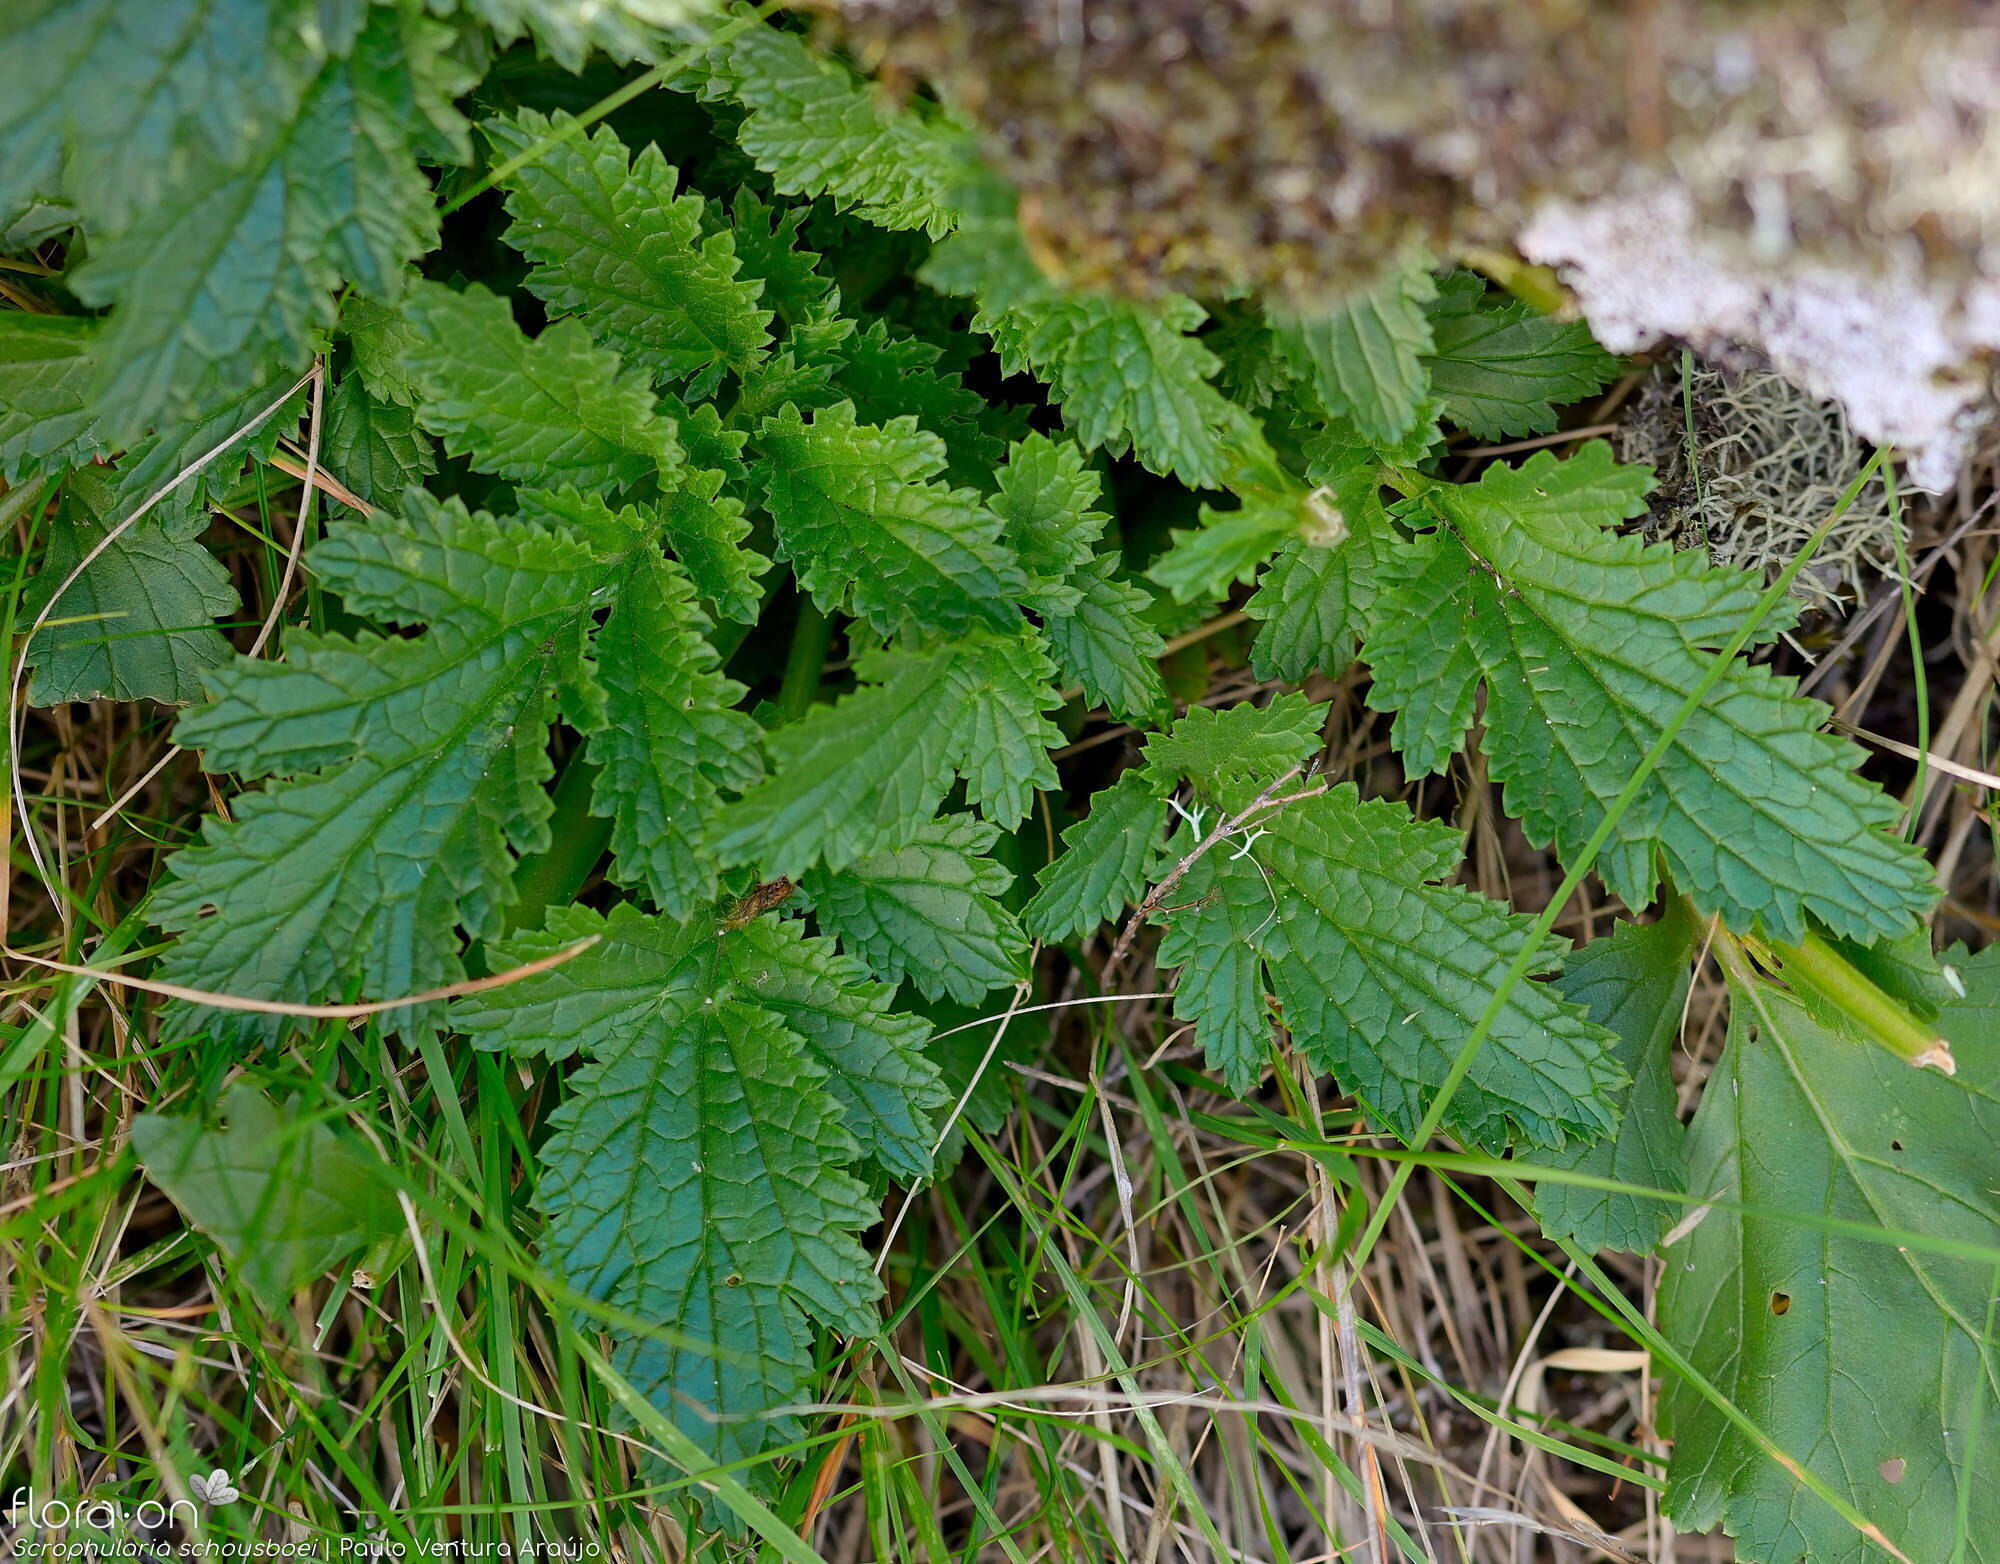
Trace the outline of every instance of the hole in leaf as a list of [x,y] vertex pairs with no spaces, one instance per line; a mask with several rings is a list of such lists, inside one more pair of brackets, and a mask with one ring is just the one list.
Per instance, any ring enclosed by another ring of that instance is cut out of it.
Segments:
[[1891,1484],[1900,1483],[1904,1478],[1907,1463],[1904,1458],[1894,1457],[1882,1461],[1879,1465],[1878,1470],[1885,1481]]
[[1891,1150],[1895,1152],[1900,1152],[1904,1150],[1903,1143],[1899,1140],[1892,1140],[1891,1145]]
[[740,1273],[731,1273],[725,1279],[725,1285],[732,1287],[739,1287],[743,1285],[744,1279]]
[[1771,1295],[1770,1304],[1772,1314],[1782,1316],[1788,1312],[1792,1302],[1791,1295],[1782,1291],[1775,1291]]

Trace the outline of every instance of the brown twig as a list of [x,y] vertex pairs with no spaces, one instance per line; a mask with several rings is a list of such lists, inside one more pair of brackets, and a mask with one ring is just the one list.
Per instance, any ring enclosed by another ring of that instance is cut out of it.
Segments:
[[1302,768],[1294,767],[1270,785],[1239,813],[1222,821],[1160,880],[1128,918],[1110,955],[1105,970],[1108,976],[1120,967],[1144,922],[1200,858],[1221,841],[1242,828],[1260,813],[1325,793],[1330,785],[1325,782],[1275,799],[1271,795],[1301,773]]

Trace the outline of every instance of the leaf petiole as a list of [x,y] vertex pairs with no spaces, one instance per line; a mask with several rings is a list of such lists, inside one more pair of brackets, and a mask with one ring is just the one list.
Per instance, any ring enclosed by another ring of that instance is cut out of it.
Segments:
[[1801,943],[1794,945],[1745,937],[1741,943],[1759,964],[1803,996],[1810,995],[1827,1002],[1855,1024],[1868,1040],[1915,1068],[1934,1068],[1947,1075],[1956,1074],[1956,1063],[1947,1039],[1926,1027],[1816,934],[1808,932]]

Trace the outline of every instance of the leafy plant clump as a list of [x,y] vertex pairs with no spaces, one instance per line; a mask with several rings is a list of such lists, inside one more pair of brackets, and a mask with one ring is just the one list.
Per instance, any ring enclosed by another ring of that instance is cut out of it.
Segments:
[[[1593,442],[1508,460],[1467,451],[1547,434],[1621,370],[1587,335],[1427,252],[1333,306],[1072,292],[1043,273],[1014,203],[947,105],[889,96],[780,20],[659,5],[165,3],[141,29],[77,0],[0,19],[1,222],[0,469],[32,579],[15,639],[27,702],[165,702],[216,792],[200,837],[165,853],[144,917],[163,937],[145,972],[169,991],[162,1041],[225,1038],[246,1057],[288,1045],[313,1007],[374,1005],[409,1050],[474,1048],[561,1080],[526,1164],[543,1224],[536,1240],[647,1437],[754,1525],[836,1343],[877,1333],[885,1294],[871,1242],[885,1188],[937,1178],[988,1101],[990,1049],[939,1020],[1024,1005],[1060,960],[1120,982],[1136,954],[1158,961],[1218,1088],[1247,1098],[1296,1058],[1412,1147],[1435,1136],[1551,1174],[1536,1211],[1572,1251],[1659,1252],[1671,1515],[1737,1535],[1745,1559],[1999,1557],[1989,1282],[2000,1234],[1990,1172],[2000,966],[1929,950],[1933,872],[1826,713],[1758,659],[1799,613],[1786,585],[1640,539],[1651,475]],[[282,1110],[238,1088],[218,1131],[211,1101],[140,1120],[132,1139],[154,1177],[276,1297],[396,1227],[392,1201],[308,1198],[259,1154]],[[1460,884],[1462,831],[1326,771],[1326,683],[1360,669],[1408,777],[1486,781],[1528,841],[1632,910],[1617,933],[1573,954],[1534,917]],[[249,461],[259,483],[307,482],[262,628],[202,534]],[[1667,1068],[1690,970],[1710,948],[1733,991],[1730,1046],[1684,1145]],[[1174,657],[1217,625],[1247,638],[1254,693],[1191,705]],[[405,1178],[317,1128],[293,1149],[339,1186]],[[1076,740],[1127,725],[1129,765]]]

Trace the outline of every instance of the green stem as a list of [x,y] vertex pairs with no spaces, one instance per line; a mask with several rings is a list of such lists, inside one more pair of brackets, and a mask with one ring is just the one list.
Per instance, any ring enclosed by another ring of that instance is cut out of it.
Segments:
[[590,812],[591,793],[600,770],[579,748],[565,764],[554,791],[550,843],[546,851],[523,858],[515,873],[516,898],[506,917],[509,929],[539,927],[548,908],[574,899],[609,845],[612,821]]
[[832,623],[810,596],[802,595],[777,704],[784,720],[790,722],[799,720],[811,706],[818,692],[832,635]]
[[1883,477],[1911,657],[1917,722],[1917,771],[1905,806],[1905,835],[1913,841],[1918,837],[1930,787],[1929,756],[1931,740],[1930,707],[1924,650],[1917,620],[1916,590],[1908,553],[1905,522],[1893,465],[1885,465]]
[[1955,1062],[1947,1040],[1918,1024],[1906,1010],[1816,934],[1808,933],[1798,946],[1769,942],[1769,962],[1795,991],[1808,991],[1826,1001],[1856,1024],[1871,1041],[1911,1066],[1936,1068],[1946,1074],[1955,1074]]

